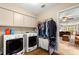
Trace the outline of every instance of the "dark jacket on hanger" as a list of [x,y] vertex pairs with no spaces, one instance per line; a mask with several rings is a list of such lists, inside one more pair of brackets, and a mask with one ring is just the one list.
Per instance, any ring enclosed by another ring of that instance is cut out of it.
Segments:
[[56,43],[57,45],[56,40],[56,38],[57,26],[55,21],[54,20],[50,20],[49,22],[48,20],[48,29],[49,41],[49,46],[54,49],[56,49]]
[[41,24],[39,22],[38,27],[38,35],[40,38],[41,34],[41,30],[42,32],[41,28]]
[[54,20],[50,20],[49,22],[48,20],[48,31],[49,37],[56,37],[56,33],[57,29],[56,22]]

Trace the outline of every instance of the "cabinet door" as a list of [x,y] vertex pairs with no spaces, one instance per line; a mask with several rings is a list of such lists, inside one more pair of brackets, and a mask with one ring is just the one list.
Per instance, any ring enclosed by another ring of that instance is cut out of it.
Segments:
[[31,26],[30,22],[31,22],[29,17],[27,16],[22,17],[25,19],[23,19],[24,27],[30,27]]
[[48,39],[43,39],[43,41],[44,47],[43,45],[44,49],[48,50],[48,47],[49,43]]
[[5,26],[12,26],[13,24],[13,12],[3,9],[0,8],[0,25]]
[[37,20],[36,19],[31,17],[31,19],[30,17],[32,27],[36,27],[37,23],[36,24]]
[[22,15],[18,13],[14,13],[14,26],[23,26],[23,15]]
[[24,26],[27,27],[35,27],[36,25],[34,18],[26,16],[24,16]]
[[39,40],[39,47],[41,47],[41,49],[43,45],[43,41],[40,37],[38,40]]

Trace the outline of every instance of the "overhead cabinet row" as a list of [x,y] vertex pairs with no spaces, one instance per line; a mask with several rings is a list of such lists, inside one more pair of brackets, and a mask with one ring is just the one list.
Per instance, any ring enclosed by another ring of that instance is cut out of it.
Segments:
[[15,26],[28,27],[36,27],[36,23],[38,22],[34,21],[37,19],[29,16],[27,16],[14,12],[10,11],[0,8],[0,26]]

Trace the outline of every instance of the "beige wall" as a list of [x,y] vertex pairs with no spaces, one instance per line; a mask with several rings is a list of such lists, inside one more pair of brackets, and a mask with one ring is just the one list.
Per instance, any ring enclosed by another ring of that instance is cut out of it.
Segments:
[[56,22],[57,18],[57,12],[61,11],[62,10],[72,6],[77,5],[76,3],[68,3],[70,4],[66,3],[62,3],[64,4],[58,4],[55,6],[54,6],[50,9],[46,11],[45,11],[39,15],[38,15],[37,19],[38,17],[38,21],[44,21],[46,19],[53,18]]

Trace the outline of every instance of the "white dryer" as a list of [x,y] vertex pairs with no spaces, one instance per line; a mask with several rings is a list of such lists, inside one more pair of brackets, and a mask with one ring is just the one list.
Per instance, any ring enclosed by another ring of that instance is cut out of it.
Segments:
[[25,33],[24,36],[25,44],[24,45],[26,53],[27,52],[33,51],[33,50],[37,48],[37,33]]

